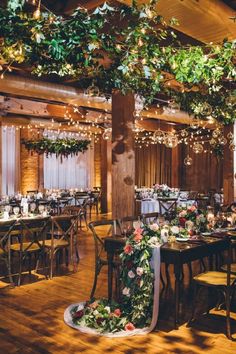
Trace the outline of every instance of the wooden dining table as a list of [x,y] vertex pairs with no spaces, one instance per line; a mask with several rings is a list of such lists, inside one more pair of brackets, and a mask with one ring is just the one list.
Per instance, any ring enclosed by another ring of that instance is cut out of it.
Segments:
[[[174,288],[175,304],[175,311],[174,320],[175,328],[178,329],[179,325],[180,290],[182,270],[183,265],[196,260],[200,260],[205,257],[210,257],[223,251],[228,248],[228,239],[224,233],[215,237],[201,237],[201,239],[191,240],[184,242],[180,242],[176,241],[171,243],[164,243],[161,247],[161,262],[168,264],[172,264],[174,267],[175,284]],[[124,237],[118,235],[104,238],[104,246],[107,254],[108,268],[108,299],[112,300],[112,289],[113,267],[113,261],[114,255],[121,251],[125,243]]]

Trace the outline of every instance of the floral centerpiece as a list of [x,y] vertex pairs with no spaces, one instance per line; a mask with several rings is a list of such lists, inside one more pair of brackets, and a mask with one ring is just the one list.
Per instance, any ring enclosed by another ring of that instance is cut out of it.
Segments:
[[154,192],[155,193],[160,197],[169,197],[171,193],[174,193],[175,191],[175,189],[173,188],[171,188],[165,184],[160,184],[162,185],[156,184],[153,186]]
[[171,222],[175,225],[179,225],[182,227],[187,227],[185,228],[191,231],[195,228],[199,230],[200,231],[204,231],[207,227],[207,220],[206,216],[204,212],[199,210],[196,206],[193,205],[186,208],[177,208],[177,217]]
[[120,304],[113,302],[109,303],[105,298],[97,301],[86,302],[83,307],[75,306],[71,311],[72,320],[75,325],[87,327],[94,329],[99,333],[115,333],[121,331],[130,331],[148,326],[151,322],[152,316],[154,272],[150,263],[153,252],[153,248],[160,244],[161,240],[161,230],[157,224],[148,225],[143,225],[136,229],[127,241],[120,256],[121,262],[121,268],[122,300]]

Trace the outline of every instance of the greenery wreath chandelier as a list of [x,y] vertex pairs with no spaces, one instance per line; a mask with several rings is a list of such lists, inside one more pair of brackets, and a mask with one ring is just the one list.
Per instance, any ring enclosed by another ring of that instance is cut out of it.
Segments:
[[113,89],[117,89],[124,93],[133,92],[145,99],[145,105],[153,104],[155,98],[158,93],[163,93],[180,103],[181,107],[189,112],[204,119],[208,117],[204,112],[199,112],[198,107],[207,102],[212,106],[212,117],[225,125],[235,120],[236,96],[235,86],[236,76],[236,41],[228,41],[215,45],[211,44],[199,46],[181,46],[174,31],[167,26],[178,23],[174,18],[167,24],[156,10],[156,4],[158,0],[152,0],[149,4],[137,5],[135,0],[130,7],[123,5],[116,8],[105,3],[91,12],[83,8],[76,9],[72,15],[68,17],[58,16],[44,9],[40,0],[35,11],[30,11],[25,0],[9,0],[7,8],[0,8],[0,61],[2,68],[2,78],[6,71],[14,69],[14,66],[25,65],[30,68],[31,73],[38,76],[56,75],[65,78],[73,78],[77,80],[81,88],[89,88],[90,95],[105,94],[111,94]]

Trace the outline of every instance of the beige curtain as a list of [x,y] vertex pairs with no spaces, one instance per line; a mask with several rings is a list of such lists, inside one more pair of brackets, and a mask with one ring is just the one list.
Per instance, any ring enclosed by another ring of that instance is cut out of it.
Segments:
[[154,145],[150,145],[147,147],[138,148],[140,147],[135,148],[135,183],[138,187],[145,186],[149,187],[156,183],[160,184],[164,183],[171,186],[171,150],[159,144]]

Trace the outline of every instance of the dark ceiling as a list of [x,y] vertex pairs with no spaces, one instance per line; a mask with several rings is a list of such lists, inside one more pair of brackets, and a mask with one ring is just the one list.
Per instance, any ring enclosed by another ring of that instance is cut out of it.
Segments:
[[236,0],[222,0],[222,1],[235,10],[236,10]]
[[[106,0],[55,0],[42,0],[42,4],[43,2],[49,9],[53,10],[58,13],[68,13],[72,11],[77,7],[80,6],[85,7],[89,9],[94,8],[98,6]],[[230,7],[236,11],[236,0],[220,0]]]

